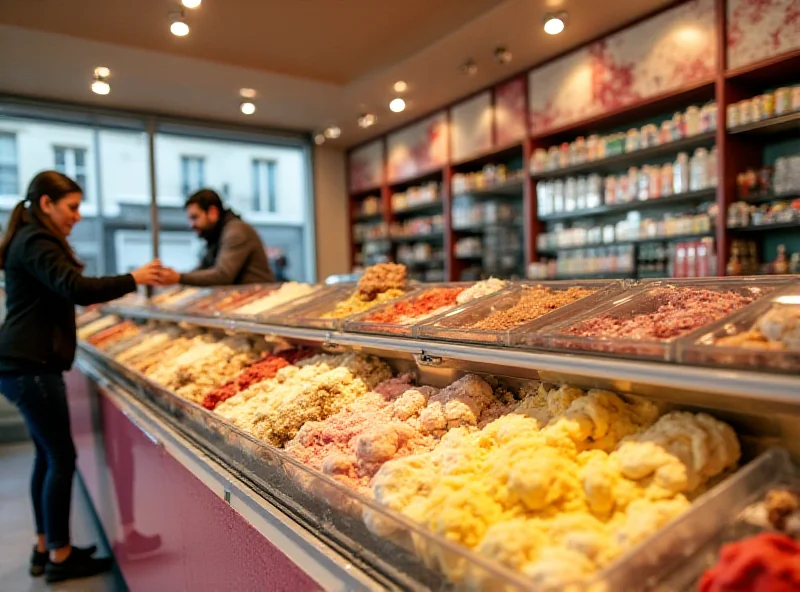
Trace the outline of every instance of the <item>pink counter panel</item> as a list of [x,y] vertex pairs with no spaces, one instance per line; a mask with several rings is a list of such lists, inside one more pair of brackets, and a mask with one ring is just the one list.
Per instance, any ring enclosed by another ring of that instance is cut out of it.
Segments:
[[[73,371],[67,378],[73,434],[78,451],[79,471],[131,592],[149,592],[160,590],[201,592],[226,590],[299,592],[319,590],[320,586],[228,504],[176,460],[149,434],[118,408],[107,394],[79,371]],[[158,534],[162,540],[161,548],[147,555],[129,556],[122,541],[122,520],[134,525],[135,529],[145,535]]]

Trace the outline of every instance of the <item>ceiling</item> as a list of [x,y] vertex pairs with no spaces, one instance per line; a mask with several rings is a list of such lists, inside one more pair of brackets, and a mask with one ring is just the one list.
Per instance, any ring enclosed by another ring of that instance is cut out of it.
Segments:
[[[246,0],[204,0],[197,10],[184,10],[192,32],[183,39],[169,34],[170,13],[178,7],[178,0],[0,0],[0,91],[118,107],[313,131],[335,123],[342,128],[341,146],[354,145],[563,52],[616,27],[669,4],[672,0],[486,0]],[[554,9],[569,11],[568,27],[560,36],[549,36],[542,31],[543,14]],[[99,65],[111,67],[112,93],[103,98],[89,91],[93,68]],[[394,81],[408,81],[406,112],[392,115],[388,109]],[[238,113],[239,88],[256,88],[256,115],[247,117]],[[506,46],[514,54],[511,64],[500,65],[491,57],[498,43]],[[359,114],[369,111],[378,115],[378,123],[368,130],[360,130],[355,123]],[[477,61],[478,71],[473,77],[462,74],[458,67],[469,57]]]

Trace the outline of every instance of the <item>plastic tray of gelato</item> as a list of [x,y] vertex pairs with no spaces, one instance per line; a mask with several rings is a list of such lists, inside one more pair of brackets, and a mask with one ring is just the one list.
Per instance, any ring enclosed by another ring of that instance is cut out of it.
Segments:
[[193,301],[183,309],[183,313],[194,316],[209,317],[215,317],[226,315],[230,311],[241,307],[253,301],[274,293],[279,287],[274,284],[269,285],[253,285],[234,287],[217,288],[205,298]]
[[592,309],[573,315],[569,319],[547,329],[541,337],[541,345],[549,349],[572,351],[576,350],[610,355],[670,361],[675,359],[677,339],[694,336],[710,325],[726,318],[779,288],[787,287],[787,280],[756,278],[740,278],[734,279],[710,278],[703,280],[660,280],[646,283],[615,299],[606,302]]
[[800,544],[797,539],[800,529],[800,477],[787,452],[780,449],[771,449],[741,469],[733,476],[697,501],[692,509],[655,537],[642,554],[603,574],[601,590],[651,590],[661,592],[697,592],[757,591],[786,592],[800,590]]
[[214,293],[214,288],[184,287],[182,286],[175,290],[167,290],[153,297],[150,302],[151,306],[160,310],[171,311],[175,312],[180,311],[191,303],[207,297]]
[[425,284],[416,292],[354,318],[344,324],[343,329],[348,332],[386,334],[409,337],[414,336],[416,327],[427,320],[437,317],[455,308],[495,293],[505,288],[509,284],[502,280],[492,278],[484,281],[475,282],[440,284]]
[[695,339],[678,340],[677,348],[677,358],[682,363],[756,370],[775,370],[794,373],[800,372],[800,283],[781,290],[708,329],[704,334]]
[[407,270],[405,266],[391,263],[384,263],[367,268],[355,286],[350,285],[335,289],[323,297],[315,298],[305,306],[299,307],[288,315],[283,324],[292,326],[334,330],[338,329],[349,319],[382,305],[408,295],[416,291],[416,287],[409,284],[406,279]]
[[287,304],[296,303],[301,300],[306,301],[305,299],[323,287],[304,283],[294,282],[288,282],[278,286],[274,286],[260,294],[256,295],[240,305],[226,309],[225,317],[247,320],[252,320],[268,315],[275,309],[282,308]]
[[419,326],[416,334],[421,338],[466,342],[477,342],[504,345],[509,344],[509,331],[536,321],[542,326],[549,324],[549,315],[561,308],[588,298],[593,302],[621,291],[624,285],[619,282],[597,281],[581,282],[548,282],[516,284],[489,297],[469,303]]

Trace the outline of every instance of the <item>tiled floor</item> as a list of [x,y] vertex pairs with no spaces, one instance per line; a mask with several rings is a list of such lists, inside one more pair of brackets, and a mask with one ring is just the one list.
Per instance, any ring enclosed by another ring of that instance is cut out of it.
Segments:
[[[31,578],[27,572],[30,552],[32,547],[34,527],[28,492],[28,481],[32,465],[33,448],[30,443],[0,446],[0,589],[4,592],[117,592],[127,590],[116,572],[93,578],[73,581],[48,586],[42,578]],[[76,545],[94,543],[98,545],[98,555],[108,555],[108,551],[97,531],[87,500],[76,481],[73,497],[72,518],[72,536]]]

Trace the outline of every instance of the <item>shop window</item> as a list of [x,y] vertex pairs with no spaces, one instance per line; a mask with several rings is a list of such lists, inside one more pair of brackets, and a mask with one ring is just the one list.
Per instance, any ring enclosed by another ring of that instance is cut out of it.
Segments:
[[205,160],[203,157],[189,156],[181,156],[182,183],[183,197],[187,197],[193,193],[205,187]]
[[277,212],[276,179],[276,170],[277,166],[275,161],[267,160],[255,159],[252,161],[253,179],[253,196],[252,211],[273,213]]
[[8,133],[0,133],[0,195],[5,196],[15,196],[19,195],[19,178],[16,134]]

